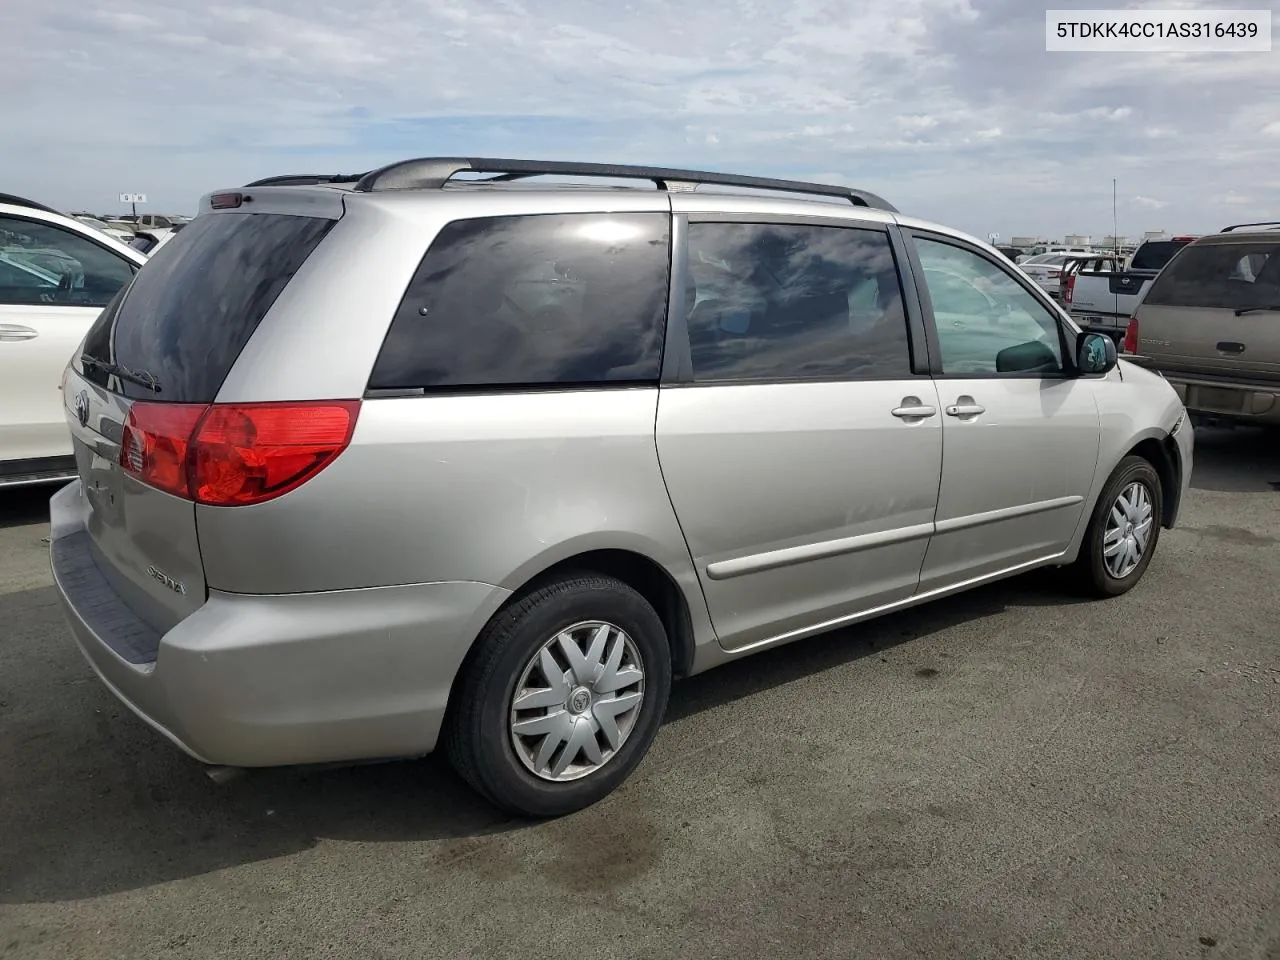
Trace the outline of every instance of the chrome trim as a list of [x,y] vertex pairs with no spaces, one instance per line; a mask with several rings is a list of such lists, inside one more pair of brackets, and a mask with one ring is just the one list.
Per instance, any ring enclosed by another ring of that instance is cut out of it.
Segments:
[[935,526],[935,534],[948,533],[988,524],[1063,508],[1076,505],[1084,501],[1083,495],[1072,495],[1063,497],[979,513],[937,522]]
[[1065,551],[1049,555],[961,582],[941,587],[873,608],[835,618],[738,647],[726,648],[726,652],[735,656],[756,651],[760,649],[801,639],[833,629],[876,617],[882,614],[910,607],[951,594],[961,592],[984,583],[1050,564],[1065,555]]
[[705,571],[708,578],[718,581],[816,560],[825,559],[875,548],[913,541],[931,536],[934,531],[934,524],[926,523],[884,531],[796,546],[708,564]]

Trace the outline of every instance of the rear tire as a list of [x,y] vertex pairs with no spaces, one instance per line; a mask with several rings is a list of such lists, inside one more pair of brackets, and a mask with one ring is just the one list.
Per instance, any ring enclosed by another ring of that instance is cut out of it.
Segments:
[[1127,592],[1142,578],[1157,548],[1161,526],[1163,494],[1159,475],[1150,462],[1140,456],[1130,455],[1122,460],[1107,483],[1097,501],[1074,568],[1078,583],[1090,595],[1104,598],[1118,596]]
[[446,754],[464,780],[495,804],[515,814],[537,818],[558,816],[590,806],[616,789],[642,760],[663,720],[671,683],[671,654],[663,623],[648,602],[628,585],[611,577],[586,572],[567,576],[533,590],[498,613],[483,630],[458,682],[443,741]]

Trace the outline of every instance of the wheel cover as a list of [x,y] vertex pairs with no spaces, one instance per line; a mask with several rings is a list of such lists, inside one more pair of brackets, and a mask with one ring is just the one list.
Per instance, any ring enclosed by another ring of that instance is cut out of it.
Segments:
[[531,658],[515,686],[510,712],[510,738],[516,755],[530,772],[542,779],[555,782],[573,781],[594,773],[616,756],[633,731],[644,699],[644,663],[632,638],[618,626],[602,621],[585,621],[566,628],[547,641]]
[[1151,492],[1145,483],[1135,480],[1124,488],[1113,503],[1109,512],[1103,538],[1103,559],[1109,574],[1116,579],[1122,579],[1130,574],[1141,562],[1149,547],[1154,524],[1154,512]]

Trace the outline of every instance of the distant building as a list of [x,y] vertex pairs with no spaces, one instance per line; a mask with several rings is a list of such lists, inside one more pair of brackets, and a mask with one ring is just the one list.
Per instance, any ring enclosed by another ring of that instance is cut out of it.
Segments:
[[1066,235],[1064,238],[1064,245],[1072,247],[1086,247],[1091,246],[1092,241],[1090,235]]
[[1019,248],[1031,248],[1036,246],[1045,244],[1044,238],[1036,236],[1015,236],[1011,238],[1010,245]]
[[1146,240],[1158,240],[1163,239],[1166,235],[1166,231],[1162,230],[1156,230],[1152,231],[1148,231],[1144,232],[1143,239]]

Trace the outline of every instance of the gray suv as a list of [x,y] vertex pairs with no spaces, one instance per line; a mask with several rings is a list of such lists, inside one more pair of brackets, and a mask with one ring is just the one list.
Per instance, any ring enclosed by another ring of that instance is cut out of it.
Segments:
[[1082,333],[1046,294],[988,244],[898,213],[876,195],[841,187],[664,169],[508,160],[413,159],[356,177],[279,177],[204,197],[199,214],[102,313],[66,370],[63,392],[80,478],[52,498],[52,571],[78,645],[107,686],[151,726],[203,763],[245,767],[408,757],[443,748],[466,780],[497,804],[532,817],[562,814],[605,797],[640,763],[662,720],[672,678],[1038,567],[1067,566],[1094,595],[1118,596],[1148,569],[1162,527],[1173,526],[1191,469],[1192,439],[1180,400],[1161,377],[1118,360],[1110,338]]

